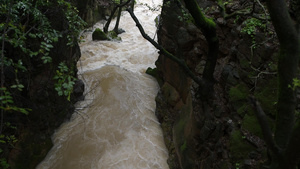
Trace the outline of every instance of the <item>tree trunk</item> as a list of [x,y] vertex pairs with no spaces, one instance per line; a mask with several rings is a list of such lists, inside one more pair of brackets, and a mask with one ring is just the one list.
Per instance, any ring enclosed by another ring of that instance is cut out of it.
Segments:
[[289,85],[293,85],[293,79],[297,77],[297,71],[300,51],[299,48],[299,41],[298,34],[288,12],[286,4],[284,0],[268,0],[267,3],[271,18],[277,34],[280,44],[280,54],[278,62],[279,88],[278,108],[277,117],[277,128],[275,136],[275,141],[281,148],[285,148],[292,130],[294,126],[294,114],[296,103],[295,91],[293,91]]
[[107,21],[103,29],[103,32],[107,34],[108,33],[108,29],[112,19],[113,19],[113,17],[115,13],[118,8],[117,5],[112,11],[110,16]]
[[217,58],[218,58],[219,44],[218,38],[216,32],[216,24],[211,20],[205,17],[200,8],[195,0],[184,0],[186,7],[189,11],[193,18],[197,27],[201,30],[206,39],[207,40],[209,49],[208,50],[208,54],[206,63],[205,68],[203,74],[203,78],[211,82],[214,82],[214,79],[213,74],[215,69]]
[[[287,158],[291,156],[290,150],[293,145],[291,143],[297,140],[297,136],[292,132],[300,132],[298,131],[294,131],[295,118],[294,116],[296,105],[296,94],[294,90],[289,86],[293,86],[293,79],[297,78],[297,72],[300,53],[299,46],[299,36],[296,28],[288,12],[287,6],[284,0],[267,0],[267,4],[275,30],[277,34],[280,44],[280,54],[278,60],[279,93],[277,107],[275,139],[275,142],[280,149],[283,150],[275,160],[272,160],[272,168],[281,169],[295,169],[299,157],[296,157],[297,161],[290,161],[296,158]],[[296,127],[297,130],[300,127]]]
[[120,3],[121,4],[116,5],[112,11],[110,16],[103,29],[104,33],[107,33],[108,31],[109,26],[111,21],[112,20],[115,13],[117,9],[122,7],[126,5],[130,2],[132,1],[130,0],[127,1],[123,3],[122,2],[121,0]]
[[[122,10],[122,7],[119,7],[119,9],[117,19],[115,26],[113,30],[116,34],[119,34],[119,30],[118,32],[119,28],[119,24]],[[120,0],[120,4],[122,4],[122,0]]]

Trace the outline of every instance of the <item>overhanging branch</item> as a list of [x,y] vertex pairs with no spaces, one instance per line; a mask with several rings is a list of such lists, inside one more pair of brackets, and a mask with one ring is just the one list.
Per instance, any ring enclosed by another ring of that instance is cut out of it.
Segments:
[[204,86],[204,81],[195,75],[188,67],[183,59],[180,59],[176,57],[170,53],[160,45],[148,36],[145,32],[142,26],[137,18],[133,12],[132,9],[127,9],[139,30],[142,36],[148,41],[165,56],[172,60],[181,66],[187,75],[192,79],[200,86]]

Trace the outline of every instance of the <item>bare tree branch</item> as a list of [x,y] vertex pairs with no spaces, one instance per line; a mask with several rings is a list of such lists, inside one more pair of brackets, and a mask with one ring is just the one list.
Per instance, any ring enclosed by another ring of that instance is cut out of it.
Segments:
[[200,86],[204,86],[204,81],[200,78],[195,75],[188,67],[183,59],[180,59],[176,57],[170,53],[160,45],[148,36],[145,32],[142,26],[137,18],[133,12],[132,9],[127,9],[127,10],[130,14],[132,18],[135,22],[142,36],[147,40],[156,48],[165,56],[172,60],[181,66],[188,76],[192,79]]
[[274,154],[274,155],[278,156],[279,152],[279,148],[276,144],[273,138],[273,135],[268,122],[267,117],[262,108],[259,102],[252,96],[251,95],[250,100],[254,106],[256,110],[255,113],[259,123],[260,127],[261,127],[264,138],[265,141],[268,147]]

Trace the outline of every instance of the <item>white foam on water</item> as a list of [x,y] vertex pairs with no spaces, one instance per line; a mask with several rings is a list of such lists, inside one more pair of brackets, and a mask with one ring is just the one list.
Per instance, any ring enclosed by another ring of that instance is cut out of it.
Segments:
[[[163,135],[158,121],[154,113],[156,107],[155,102],[155,97],[159,88],[157,82],[150,76],[144,73],[148,67],[153,67],[158,55],[156,50],[150,43],[143,39],[130,16],[127,12],[123,12],[119,27],[127,31],[120,35],[122,42],[100,41],[92,41],[91,35],[92,31],[83,33],[85,42],[80,44],[82,56],[78,63],[79,75],[85,83],[85,100],[77,103],[76,110],[72,116],[70,121],[65,123],[57,130],[53,136],[54,147],[50,151],[44,161],[39,164],[37,169],[168,169],[167,161],[168,153],[163,141]],[[153,38],[156,30],[154,19],[159,13],[159,11],[152,11],[138,2],[135,9],[135,13],[146,31]],[[141,2],[153,7],[160,3],[147,0]],[[103,22],[99,22],[94,25],[92,29],[103,27]],[[112,21],[110,29],[115,25]]]

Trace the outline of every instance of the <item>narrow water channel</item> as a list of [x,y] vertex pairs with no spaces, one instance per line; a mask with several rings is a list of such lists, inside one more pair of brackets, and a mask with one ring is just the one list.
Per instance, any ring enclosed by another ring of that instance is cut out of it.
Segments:
[[[84,42],[80,44],[82,56],[78,63],[79,77],[86,83],[85,96],[85,100],[76,104],[76,110],[70,121],[65,123],[57,130],[53,136],[54,147],[50,151],[44,161],[39,164],[37,169],[168,169],[167,161],[168,153],[164,144],[162,132],[154,113],[156,107],[155,103],[155,99],[158,89],[158,85],[154,78],[145,74],[145,70],[149,67],[153,67],[158,55],[156,49],[149,43],[143,39],[130,16],[127,12],[123,12],[120,24],[120,28],[124,29],[126,32],[120,35],[122,42],[100,41],[92,41],[91,35],[92,31],[83,32]],[[159,13],[159,11],[152,11],[145,5],[140,4],[145,3],[154,8],[161,3],[156,0],[142,0],[136,3],[135,13],[148,34],[153,37],[156,31],[154,19]],[[94,25],[92,29],[104,27],[101,21]],[[114,21],[111,25],[111,30],[114,25]]]

